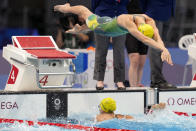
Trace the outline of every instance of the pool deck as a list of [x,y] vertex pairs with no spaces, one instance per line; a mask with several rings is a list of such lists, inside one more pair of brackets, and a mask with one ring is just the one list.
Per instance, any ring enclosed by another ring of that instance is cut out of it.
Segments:
[[45,93],[52,92],[78,92],[80,93],[85,92],[83,93],[90,92],[98,92],[96,93],[101,92],[127,92],[142,91],[146,91],[144,90],[149,91],[157,90],[164,91],[189,91],[196,90],[196,87],[183,86],[179,86],[176,88],[169,88],[165,89],[157,88],[153,89],[155,88],[145,87],[136,87],[126,88],[126,90],[118,90],[115,88],[106,88],[103,90],[97,90],[94,88],[62,88],[46,89],[35,90],[23,91],[12,91],[0,90],[0,93],[3,94],[17,94],[26,93],[24,94],[33,93],[42,93],[47,92]]

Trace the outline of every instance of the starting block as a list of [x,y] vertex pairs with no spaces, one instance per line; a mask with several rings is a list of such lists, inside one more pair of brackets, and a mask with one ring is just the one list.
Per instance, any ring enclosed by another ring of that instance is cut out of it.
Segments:
[[5,47],[3,47],[3,56],[12,66],[6,85],[5,90],[12,91],[24,91],[44,89],[71,87],[74,83],[74,79],[67,79],[71,81],[64,80],[68,77],[73,77],[74,73],[75,67],[71,60],[75,58],[75,55],[70,54],[65,51],[59,50],[55,42],[51,36],[13,36],[12,39],[13,45],[8,45]]
[[193,44],[188,46],[188,54],[191,59],[192,57],[191,61],[192,60],[191,62],[192,66],[192,73],[193,77],[191,82],[190,87],[196,87],[196,33],[194,33],[193,36],[194,37],[193,40]]

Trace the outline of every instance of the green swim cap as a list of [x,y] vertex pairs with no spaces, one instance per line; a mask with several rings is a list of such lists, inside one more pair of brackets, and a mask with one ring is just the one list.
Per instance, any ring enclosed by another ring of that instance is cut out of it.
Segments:
[[107,98],[105,98],[101,101],[100,106],[103,111],[109,113],[111,113],[116,110],[116,101],[113,99],[109,97]]
[[146,36],[150,38],[152,38],[154,34],[154,30],[152,26],[148,24],[140,24],[138,28],[138,30]]

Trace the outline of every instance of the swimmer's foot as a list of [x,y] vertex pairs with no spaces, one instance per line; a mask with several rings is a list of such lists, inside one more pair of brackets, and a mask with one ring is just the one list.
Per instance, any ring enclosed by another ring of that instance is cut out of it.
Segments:
[[70,5],[71,4],[67,3],[63,5],[58,5],[54,6],[54,11],[58,11],[62,13],[70,13],[68,11],[70,7]]

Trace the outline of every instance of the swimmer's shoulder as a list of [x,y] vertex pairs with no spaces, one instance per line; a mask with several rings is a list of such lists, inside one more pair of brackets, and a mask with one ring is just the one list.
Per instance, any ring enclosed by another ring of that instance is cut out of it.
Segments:
[[112,119],[114,118],[114,115],[113,114],[109,115],[111,114],[100,114],[96,116],[96,121],[99,122]]
[[103,121],[102,119],[103,119],[102,115],[97,115],[96,118],[97,123],[98,122]]

